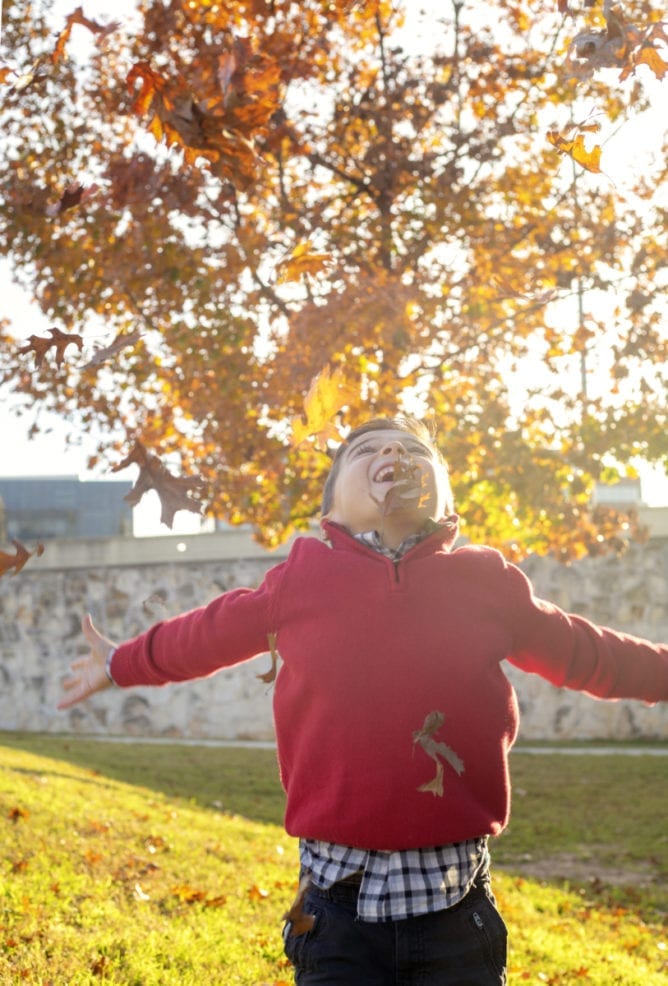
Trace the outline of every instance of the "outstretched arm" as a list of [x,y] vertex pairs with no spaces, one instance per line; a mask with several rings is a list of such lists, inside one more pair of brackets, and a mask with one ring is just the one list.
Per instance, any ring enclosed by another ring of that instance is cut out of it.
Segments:
[[82,630],[90,649],[89,654],[72,662],[70,668],[73,675],[63,683],[64,696],[57,706],[59,710],[67,709],[97,692],[112,686],[112,682],[107,673],[107,659],[110,652],[115,646],[113,642],[104,636],[95,627],[89,614],[82,619]]

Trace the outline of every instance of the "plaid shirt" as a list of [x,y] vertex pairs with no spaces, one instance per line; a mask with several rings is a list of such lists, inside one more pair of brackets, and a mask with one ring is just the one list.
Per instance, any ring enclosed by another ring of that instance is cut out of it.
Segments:
[[[360,873],[362,877],[357,906],[358,916],[362,921],[375,922],[398,920],[448,908],[458,903],[467,894],[477,875],[486,871],[490,865],[486,836],[444,846],[387,852],[354,848],[305,838],[300,841],[300,862],[303,870],[308,871],[315,886],[325,890],[344,878]],[[407,538],[395,549],[386,548],[376,530],[357,535],[357,539],[395,561],[437,527],[432,521],[422,531]]]

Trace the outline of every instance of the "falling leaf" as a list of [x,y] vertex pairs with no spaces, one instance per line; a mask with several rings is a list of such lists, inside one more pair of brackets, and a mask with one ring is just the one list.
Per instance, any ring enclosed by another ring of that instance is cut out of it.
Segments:
[[307,240],[297,245],[288,258],[280,263],[277,268],[277,282],[282,283],[300,280],[303,276],[319,273],[329,265],[332,259],[330,254],[313,252],[311,241]]
[[587,170],[594,173],[600,173],[600,166],[601,150],[600,145],[595,145],[590,151],[585,147],[583,134],[579,133],[573,138],[565,137],[557,131],[552,130],[547,133],[547,139],[560,153],[568,155],[575,161]]
[[82,369],[87,369],[98,365],[110,359],[129,346],[134,346],[141,338],[141,334],[138,329],[130,333],[119,333],[115,338],[111,344],[106,347],[98,348],[87,363],[83,364]]
[[392,482],[390,486],[382,500],[376,500],[381,509],[381,515],[384,517],[396,510],[412,504],[416,507],[422,506],[428,494],[427,485],[427,478],[420,466],[418,460],[409,455],[401,455],[395,462]]
[[70,38],[72,28],[75,24],[79,24],[100,37],[104,37],[115,30],[120,26],[120,22],[113,22],[108,25],[102,25],[85,17],[81,6],[66,17],[66,27],[59,33],[51,59],[54,63],[61,59],[65,54],[65,48]]
[[451,765],[457,774],[461,775],[464,771],[464,764],[460,757],[445,743],[436,741],[434,737],[444,724],[445,716],[441,711],[434,711],[426,716],[421,729],[413,732],[413,743],[418,745],[436,762],[436,775],[432,780],[418,787],[419,791],[428,792],[438,796],[443,796],[444,791],[443,786],[444,771],[441,758]]
[[66,188],[58,202],[47,206],[46,211],[48,216],[53,217],[78,206],[86,202],[94,196],[99,190],[99,186],[95,184],[86,187],[81,184],[73,183]]
[[16,549],[16,553],[12,555],[4,551],[0,551],[0,577],[12,569],[14,569],[14,575],[21,571],[29,559],[35,555],[39,557],[44,553],[44,547],[40,542],[33,552],[28,551],[22,543],[17,540],[13,540],[12,542]]
[[305,875],[300,880],[296,896],[290,908],[284,915],[283,920],[290,922],[290,926],[289,935],[296,936],[309,932],[313,929],[315,922],[315,915],[304,912],[304,903],[306,895],[311,883],[310,875]]
[[142,602],[142,609],[147,616],[152,617],[155,615],[153,607],[164,608],[166,604],[167,594],[166,590],[162,589],[158,589]]
[[33,351],[35,355],[35,369],[40,367],[46,354],[50,348],[55,347],[56,351],[56,365],[61,366],[64,360],[65,349],[71,344],[76,345],[81,351],[83,344],[82,335],[64,333],[56,327],[49,329],[52,338],[31,335],[26,345],[18,350],[19,355]]
[[272,632],[267,634],[268,643],[270,648],[271,666],[268,671],[257,675],[258,678],[267,684],[273,683],[277,677],[278,663],[280,656],[276,648],[276,634]]
[[148,452],[141,442],[136,441],[129,455],[111,471],[117,472],[133,464],[139,466],[139,474],[132,490],[123,498],[134,507],[148,490],[156,490],[161,503],[161,522],[171,528],[175,513],[180,510],[187,510],[200,514],[203,506],[191,498],[191,493],[203,487],[203,481],[198,477],[176,477],[169,472],[156,455]]
[[258,885],[254,885],[249,888],[248,893],[248,898],[252,901],[258,902],[267,899],[269,896],[269,892],[266,890],[257,886]]
[[333,420],[337,413],[357,396],[351,386],[345,382],[343,368],[339,367],[332,372],[327,364],[323,370],[312,379],[308,392],[304,400],[305,417],[292,417],[292,444],[296,447],[308,438],[315,437],[317,446],[325,449],[328,439],[340,441],[341,435]]

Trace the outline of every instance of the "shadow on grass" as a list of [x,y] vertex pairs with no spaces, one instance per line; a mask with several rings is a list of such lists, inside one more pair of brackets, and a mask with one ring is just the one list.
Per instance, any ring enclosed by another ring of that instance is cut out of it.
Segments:
[[111,779],[157,792],[212,810],[241,815],[262,823],[283,825],[284,795],[280,785],[275,751],[271,749],[185,746],[176,743],[167,745],[160,744],[99,742],[86,738],[10,732],[0,732],[0,746],[21,750],[57,761],[64,761]]

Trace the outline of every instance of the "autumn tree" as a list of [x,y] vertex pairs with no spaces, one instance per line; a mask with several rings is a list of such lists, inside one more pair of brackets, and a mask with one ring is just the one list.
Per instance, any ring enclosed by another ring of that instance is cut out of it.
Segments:
[[666,460],[666,154],[644,161],[622,192],[606,175],[606,136],[643,111],[665,68],[665,32],[655,0],[567,9],[555,0],[440,4],[424,23],[421,39],[403,24],[407,6],[386,0],[252,0],[226,5],[207,0],[145,0],[127,23],[88,18],[81,7],[54,26],[46,1],[5,8],[2,126],[0,240],[17,279],[35,296],[54,328],[36,341],[30,326],[11,324],[1,337],[5,396],[30,408],[45,407],[102,432],[98,458],[111,468],[149,450],[153,461],[202,480],[196,492],[211,514],[235,523],[249,520],[269,545],[316,516],[327,453],[322,443],[291,441],[291,422],[300,417],[311,381],[324,370],[342,391],[337,427],[414,406],[432,420],[451,468],[464,534],[501,546],[512,555],[554,549],[564,558],[615,541],[623,519],[590,508],[593,483],[640,456]]

